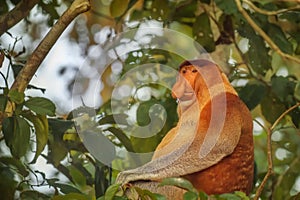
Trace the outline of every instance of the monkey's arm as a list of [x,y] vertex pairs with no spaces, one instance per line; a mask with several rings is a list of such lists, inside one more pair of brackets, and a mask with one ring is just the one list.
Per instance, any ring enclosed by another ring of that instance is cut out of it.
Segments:
[[[177,177],[201,171],[216,164],[225,157],[233,152],[239,140],[241,132],[241,114],[239,109],[232,105],[227,107],[226,117],[224,125],[219,135],[216,139],[213,147],[205,144],[205,141],[199,144],[196,138],[192,144],[185,144],[168,154],[153,160],[150,162],[138,168],[122,172],[117,176],[117,182],[125,184],[132,181],[141,180],[158,180],[169,177]],[[212,142],[212,137],[208,137],[208,142]],[[205,133],[196,133],[199,134],[207,134]],[[207,147],[212,149],[204,149]]]

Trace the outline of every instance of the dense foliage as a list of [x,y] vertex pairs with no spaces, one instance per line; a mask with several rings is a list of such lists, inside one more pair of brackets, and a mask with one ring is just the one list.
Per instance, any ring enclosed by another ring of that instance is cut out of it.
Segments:
[[[28,85],[26,93],[10,88],[13,80],[18,74],[31,53],[32,44],[23,44],[21,36],[8,30],[5,34],[15,40],[8,47],[0,37],[0,70],[1,74],[0,107],[0,191],[2,199],[126,199],[113,183],[119,170],[137,166],[147,161],[143,153],[152,152],[165,134],[176,124],[176,102],[171,97],[169,88],[152,80],[156,76],[163,77],[160,81],[170,85],[176,75],[162,66],[170,66],[175,69],[184,58],[177,54],[166,50],[171,47],[167,42],[162,44],[160,50],[154,45],[146,45],[134,36],[140,27],[154,26],[182,33],[198,42],[223,69],[243,100],[251,111],[254,121],[256,173],[255,188],[249,198],[242,193],[218,195],[215,199],[246,199],[260,196],[263,199],[300,199],[300,134],[299,130],[300,122],[300,55],[300,4],[294,1],[265,0],[261,1],[219,0],[102,0],[92,2],[92,9],[75,23],[69,36],[80,48],[90,66],[98,69],[99,63],[109,62],[103,65],[101,77],[103,88],[101,92],[103,103],[100,107],[94,108],[83,106],[70,111],[64,115],[58,116],[55,104],[43,96],[44,89],[36,85]],[[59,10],[69,5],[69,1],[44,0],[38,3],[36,12],[48,16],[44,23],[51,27],[60,15]],[[92,85],[92,79],[86,68],[75,69],[76,75],[66,84],[73,98],[84,95],[85,91],[77,88],[87,88]],[[103,57],[108,55],[93,56],[90,52],[93,47],[98,46],[105,50],[116,48],[108,45],[113,44],[120,47],[132,39],[143,47],[127,51],[125,55],[118,55],[117,50],[111,58]],[[188,189],[184,199],[206,199],[207,195],[198,192],[186,181],[179,179],[166,179],[163,184],[176,185]],[[131,134],[139,131],[139,126],[147,126],[152,120],[156,120],[153,126],[147,127],[158,134],[147,138],[140,138]],[[153,64],[137,75],[148,84],[129,83],[133,75],[131,70],[144,64]],[[122,86],[122,82],[130,86],[129,96],[115,100],[112,93],[113,89]],[[27,33],[34,40],[40,37],[37,27],[42,26],[25,17],[26,24],[23,28],[33,29]],[[0,2],[0,13],[3,16],[21,0],[9,0]],[[134,188],[135,192],[144,198],[163,199],[160,195]],[[187,52],[195,47],[192,42],[188,47],[182,40],[174,42],[171,37],[169,43],[174,43]],[[54,173],[39,168],[39,163],[43,159],[55,169]],[[91,149],[82,141],[99,142],[99,148]],[[96,36],[104,30],[109,32],[104,41],[98,40]],[[147,44],[161,44],[155,33]],[[60,69],[59,74],[69,73],[72,67],[64,66]],[[40,97],[30,96],[29,90],[41,91]],[[148,94],[146,98],[138,95],[142,90]],[[127,152],[133,152],[142,156],[133,157]],[[116,36],[126,31],[130,34],[122,34],[122,40]],[[162,105],[154,111],[153,105]],[[106,142],[105,138],[113,144],[114,148]],[[114,66],[121,66],[119,70],[115,70]],[[74,88],[80,90],[74,95]],[[160,114],[153,117],[152,113]]]

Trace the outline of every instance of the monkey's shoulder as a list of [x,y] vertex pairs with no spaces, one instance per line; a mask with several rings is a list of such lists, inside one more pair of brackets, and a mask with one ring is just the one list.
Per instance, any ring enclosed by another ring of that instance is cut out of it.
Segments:
[[244,110],[249,111],[247,107],[243,101],[242,101],[238,95],[228,92],[224,93],[221,93],[212,97],[203,107],[203,109],[212,110],[213,110],[212,107],[216,107],[216,110],[222,111],[222,109],[238,108],[244,111]]

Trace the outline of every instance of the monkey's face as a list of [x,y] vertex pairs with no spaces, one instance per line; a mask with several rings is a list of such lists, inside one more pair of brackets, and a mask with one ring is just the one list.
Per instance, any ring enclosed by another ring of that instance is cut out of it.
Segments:
[[191,100],[195,95],[195,87],[196,87],[195,83],[197,78],[199,78],[199,73],[197,67],[192,65],[186,65],[188,66],[184,66],[180,69],[179,74],[177,78],[177,80],[172,89],[172,97],[180,100],[183,101]]

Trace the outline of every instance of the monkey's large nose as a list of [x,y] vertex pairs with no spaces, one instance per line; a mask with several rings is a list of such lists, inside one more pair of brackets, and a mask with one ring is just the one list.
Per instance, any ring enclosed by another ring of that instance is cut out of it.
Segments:
[[173,98],[183,100],[181,101],[190,100],[192,98],[193,98],[195,92],[191,85],[190,85],[188,81],[183,79],[179,83],[179,81],[175,83],[172,89],[172,96]]
[[183,95],[185,93],[177,90],[172,89],[172,97],[175,99],[180,99]]
[[186,85],[185,81],[179,78],[172,88],[172,97],[176,99],[177,99],[181,98],[184,94],[185,90],[185,83]]

